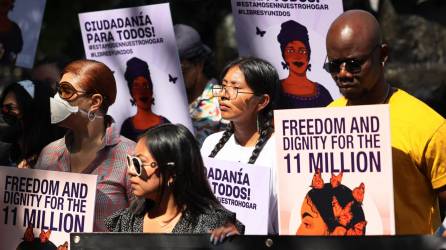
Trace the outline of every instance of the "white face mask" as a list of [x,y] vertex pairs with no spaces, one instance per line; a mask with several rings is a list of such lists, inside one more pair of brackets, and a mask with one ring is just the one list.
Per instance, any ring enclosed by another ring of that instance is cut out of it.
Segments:
[[67,101],[62,99],[59,95],[60,94],[55,94],[54,98],[50,98],[51,124],[56,124],[61,122],[67,118],[72,114],[76,113],[80,111],[83,112],[87,113],[86,112],[82,110],[77,106],[71,106]]

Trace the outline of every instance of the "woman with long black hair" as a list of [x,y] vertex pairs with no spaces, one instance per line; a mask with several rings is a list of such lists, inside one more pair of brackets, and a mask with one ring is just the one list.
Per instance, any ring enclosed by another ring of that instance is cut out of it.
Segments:
[[204,166],[197,142],[187,128],[182,125],[164,124],[147,130],[138,141],[133,154],[127,156],[132,192],[137,198],[131,204],[129,208],[118,211],[105,220],[108,230],[116,232],[180,233],[207,233],[217,228],[226,228],[218,232],[224,236],[227,236],[244,232],[244,226],[236,220],[235,214],[225,209],[218,201],[212,192],[206,176]]
[[240,58],[228,64],[224,69],[222,73],[222,85],[214,86],[213,94],[219,98],[219,103],[222,117],[231,123],[225,131],[212,134],[206,138],[201,149],[202,155],[230,161],[235,161],[269,167],[273,170],[271,172],[270,191],[270,211],[268,231],[271,234],[278,233],[277,226],[277,207],[275,185],[274,153],[275,151],[273,134],[274,130],[273,123],[273,110],[275,106],[275,98],[279,84],[279,78],[277,72],[271,64],[261,59],[255,58]]

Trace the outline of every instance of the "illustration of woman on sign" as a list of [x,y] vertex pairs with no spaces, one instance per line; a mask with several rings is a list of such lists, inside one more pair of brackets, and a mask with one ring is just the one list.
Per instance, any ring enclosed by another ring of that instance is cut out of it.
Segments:
[[284,109],[301,108],[322,107],[326,106],[333,100],[328,90],[320,84],[312,81],[307,78],[307,70],[311,70],[310,58],[311,54],[311,49],[309,41],[308,31],[306,27],[293,20],[289,20],[281,24],[281,30],[277,37],[285,64],[282,61],[283,69],[287,68],[289,70],[289,74],[287,78],[281,80],[282,95],[279,102],[279,108]]
[[170,121],[164,117],[156,114],[152,112],[151,108],[154,103],[153,92],[153,86],[148,65],[144,60],[134,57],[127,61],[127,68],[124,75],[127,82],[130,93],[132,97],[132,105],[136,105],[137,109],[137,114],[125,120],[121,128],[121,135],[122,135],[134,141],[137,141],[139,135],[143,134],[146,130],[159,124],[170,123]]
[[19,26],[13,21],[8,18],[8,13],[13,9],[15,0],[0,0],[0,65],[14,65],[18,54],[22,50],[23,44],[23,40],[21,30]]
[[336,176],[332,174],[329,184],[324,182],[319,171],[314,174],[311,187],[313,188],[307,194],[302,204],[301,211],[301,223],[297,230],[296,235],[332,235],[336,236],[349,235],[365,235],[367,224],[362,206],[364,195],[365,185],[362,183],[357,187],[352,190],[346,186],[341,184],[342,177],[342,173]]
[[33,228],[30,224],[24,234],[23,241],[17,246],[16,250],[68,250],[68,242],[66,242],[58,247],[52,242],[49,239],[51,234],[51,230],[42,230],[39,236],[40,237],[34,237]]

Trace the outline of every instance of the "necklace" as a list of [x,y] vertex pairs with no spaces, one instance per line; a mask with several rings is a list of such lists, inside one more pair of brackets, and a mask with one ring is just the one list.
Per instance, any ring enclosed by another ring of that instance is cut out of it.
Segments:
[[154,218],[154,219],[160,227],[161,228],[165,228],[172,224],[174,223],[172,222],[176,222],[179,220],[177,220],[180,216],[182,213],[180,212],[175,215],[175,216],[171,218],[166,221],[164,221],[160,218]]

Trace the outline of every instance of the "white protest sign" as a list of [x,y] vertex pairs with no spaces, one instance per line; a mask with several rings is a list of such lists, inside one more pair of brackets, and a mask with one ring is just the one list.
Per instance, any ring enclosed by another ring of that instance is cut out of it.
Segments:
[[21,169],[10,167],[0,167],[0,240],[3,249],[40,249],[45,246],[51,247],[63,245],[66,241],[69,242],[69,232],[92,232],[95,202],[97,176],[64,172],[27,169]]
[[204,160],[207,172],[206,173],[212,190],[221,204],[229,210],[236,213],[237,219],[245,225],[245,235],[267,235],[268,224],[270,191],[270,168],[248,164],[218,160],[213,158],[205,157]]
[[[117,97],[114,105],[110,107],[109,112],[115,120],[119,128],[126,119],[139,115],[136,110],[146,111],[150,108],[153,113],[162,117],[162,122],[169,121],[173,123],[181,123],[194,132],[188,110],[188,103],[184,85],[169,6],[168,3],[145,6],[92,12],[79,14],[80,23],[86,58],[100,61],[109,66],[114,73],[117,84]],[[138,77],[144,77],[148,85],[135,86],[134,82],[131,88],[125,78],[125,72],[129,73],[128,78],[131,82]]]
[[395,222],[393,192],[392,152],[390,132],[389,105],[364,105],[358,106],[285,110],[276,110],[274,113],[276,136],[278,187],[279,228],[282,235],[320,235],[324,234],[337,235],[395,235]]
[[342,0],[231,0],[236,29],[236,36],[239,54],[243,56],[254,56],[264,59],[272,64],[278,71],[283,93],[278,103],[280,109],[320,107],[328,105],[334,99],[340,96],[339,91],[330,74],[322,68],[326,59],[326,49],[325,42],[327,31],[334,19],[343,12]]

